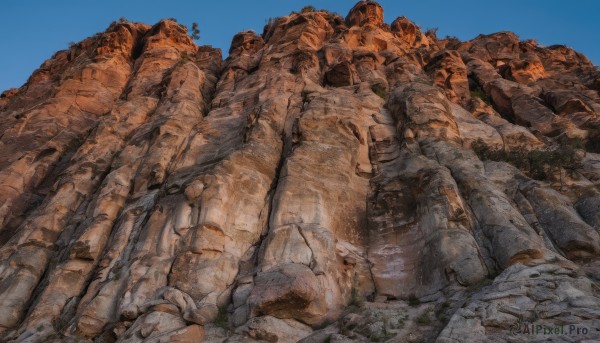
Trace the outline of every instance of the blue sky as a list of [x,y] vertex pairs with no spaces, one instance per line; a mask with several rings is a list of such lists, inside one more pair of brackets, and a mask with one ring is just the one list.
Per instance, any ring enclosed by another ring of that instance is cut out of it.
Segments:
[[[259,1],[224,0],[198,1],[170,0],[107,0],[99,1],[81,0],[77,1],[59,0],[2,0],[0,11],[0,31],[2,35],[2,51],[0,55],[0,91],[22,85],[31,73],[56,51],[67,48],[69,43],[79,41],[97,32],[104,31],[111,21],[124,17],[130,20],[152,24],[163,18],[175,18],[181,23],[190,26],[192,22],[198,22],[202,37],[197,43],[220,47],[226,54],[233,35],[241,30],[253,29],[260,33],[267,18],[286,15],[307,5],[328,9],[344,16],[356,1],[294,0],[267,0]],[[463,40],[472,39],[480,33],[490,33],[506,30],[515,32],[523,39],[536,38],[541,45],[566,44],[585,54],[596,64],[600,66],[600,1],[594,0],[510,0],[496,1],[476,0],[431,1],[423,0],[379,0],[385,11],[385,19],[388,24],[399,16],[406,16],[424,29],[429,28],[438,28],[438,36],[454,35]]]

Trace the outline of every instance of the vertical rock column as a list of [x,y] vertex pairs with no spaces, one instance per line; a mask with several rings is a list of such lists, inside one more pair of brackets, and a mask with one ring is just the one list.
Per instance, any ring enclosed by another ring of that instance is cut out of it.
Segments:
[[[15,162],[19,165],[28,161],[32,164],[21,166],[26,169],[31,168],[43,174],[35,176],[33,172],[25,172],[20,166],[19,181],[11,177],[9,184],[22,185],[24,191],[36,186],[62,154],[66,153],[72,141],[82,138],[85,131],[91,129],[94,122],[90,115],[99,116],[110,110],[123,88],[131,72],[130,60],[135,44],[131,31],[146,29],[142,27],[126,27],[126,25],[116,25],[102,36],[95,51],[94,61],[73,74],[73,78],[65,81],[60,85],[55,98],[46,106],[42,106],[30,114],[33,119],[29,121],[30,129],[23,125],[17,134],[27,136],[29,131],[41,125],[48,136],[55,136],[47,143],[36,139],[30,143],[36,145],[47,144],[46,153],[34,160],[35,154]],[[19,320],[53,253],[54,244],[73,213],[101,180],[101,172],[93,172],[97,169],[107,169],[112,155],[102,156],[105,160],[99,161],[99,156],[92,156],[81,151],[73,157],[71,168],[65,172],[65,177],[57,183],[35,215],[27,219],[0,250],[3,262],[0,268],[1,289],[0,298],[0,306],[4,309],[0,315],[0,326],[3,330],[13,327]],[[14,164],[1,172],[7,177],[11,175],[17,177]],[[4,203],[5,209],[10,209],[12,200],[17,199],[8,192]],[[54,115],[55,125],[47,125],[48,112]],[[84,90],[88,87],[98,90],[93,94]],[[86,57],[82,55],[81,62],[85,63]],[[4,138],[11,134],[6,132]]]
[[[69,327],[68,333],[92,337],[102,332],[107,324],[115,323],[122,314],[118,310],[118,302],[124,287],[128,281],[129,259],[132,253],[131,239],[138,239],[139,232],[150,214],[159,194],[159,190],[168,175],[167,171],[187,144],[187,138],[195,123],[201,122],[211,97],[220,68],[220,53],[196,46],[187,35],[186,30],[178,24],[168,21],[163,21],[156,25],[147,39],[146,48],[141,58],[139,82],[133,81],[128,96],[134,104],[140,105],[134,100],[142,94],[149,94],[157,98],[140,125],[131,128],[126,147],[113,165],[114,171],[109,175],[95,205],[106,203],[111,205],[107,214],[96,217],[101,225],[88,226],[73,247],[76,252],[90,249],[98,253],[94,258],[100,265],[98,276],[91,281],[77,306],[73,325]],[[155,242],[154,250],[165,250],[165,245],[177,243],[165,241],[162,245]],[[126,196],[117,204],[110,198],[120,193]],[[204,62],[208,58],[214,58],[216,65]],[[141,264],[140,271],[149,269]],[[166,265],[156,262],[156,268]]]
[[[112,25],[105,33],[74,46],[70,51],[69,59],[73,59],[68,68],[54,71],[49,77],[53,79],[60,79],[54,87],[46,85],[53,90],[52,97],[15,115],[19,120],[11,127],[4,131],[0,140],[1,151],[0,156],[0,232],[6,239],[12,235],[23,220],[23,214],[32,207],[32,203],[40,202],[42,195],[35,192],[36,188],[50,175],[55,165],[63,158],[74,152],[90,132],[111,109],[121,94],[131,73],[132,55],[138,39],[147,29],[146,25],[128,24]],[[33,77],[27,85],[31,88],[36,87],[36,81]]]
[[[144,37],[144,51],[136,66],[133,77],[120,101],[109,115],[105,117],[93,134],[80,148],[63,176],[54,187],[54,191],[48,198],[37,215],[27,223],[13,240],[30,247],[40,249],[41,245],[49,249],[64,230],[68,236],[73,232],[71,228],[79,227],[80,240],[75,242],[72,249],[71,261],[49,274],[48,295],[56,289],[65,289],[64,297],[53,297],[47,298],[42,294],[37,307],[40,317],[32,316],[32,322],[41,319],[43,323],[48,323],[47,315],[56,316],[69,297],[77,295],[83,286],[100,254],[111,230],[112,224],[128,191],[123,179],[113,177],[121,173],[113,173],[112,180],[105,183],[104,191],[112,186],[117,188],[100,195],[87,215],[94,219],[84,221],[81,216],[89,202],[97,187],[111,167],[113,158],[123,146],[131,132],[143,123],[155,109],[158,102],[152,89],[156,90],[167,70],[181,59],[178,50],[167,47],[174,42],[167,32],[180,29],[178,24],[167,22],[161,22]],[[43,271],[48,264],[49,250],[42,259],[35,261],[37,267]],[[143,146],[127,152],[137,154],[145,149]],[[136,168],[134,164],[124,167],[131,173]],[[79,207],[80,216],[71,217]],[[53,330],[48,324],[43,330]],[[193,44],[188,37],[190,49]],[[64,245],[64,240],[57,244]]]
[[269,222],[269,230],[258,254],[258,272],[250,286],[238,287],[233,300],[246,298],[251,317],[268,315],[283,319],[292,319],[313,325],[336,319],[350,300],[352,292],[359,298],[372,291],[371,279],[365,258],[366,227],[366,214],[365,201],[368,189],[368,180],[372,171],[368,153],[369,127],[375,123],[371,115],[380,111],[384,101],[373,92],[370,86],[376,83],[385,90],[386,84],[380,65],[383,60],[376,52],[386,43],[381,37],[391,39],[393,35],[379,31],[378,26],[382,21],[382,9],[377,5],[363,8],[357,5],[346,20],[352,25],[356,22],[365,25],[365,29],[356,27],[352,33],[345,31],[322,46],[323,64],[322,75],[324,88],[317,84],[320,80],[306,79],[303,110],[297,121],[292,148],[283,165],[273,199],[273,207]]

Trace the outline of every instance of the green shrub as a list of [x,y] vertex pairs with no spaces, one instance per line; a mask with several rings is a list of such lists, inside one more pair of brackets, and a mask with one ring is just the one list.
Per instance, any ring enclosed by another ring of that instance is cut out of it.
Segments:
[[582,149],[588,152],[596,153],[600,153],[600,132],[591,131],[591,135],[584,139],[580,137],[569,138],[565,139],[564,143],[571,146],[576,149]]
[[181,52],[180,57],[181,57],[180,61],[181,63],[185,63],[189,61],[190,59],[187,53],[185,52]]
[[472,144],[472,148],[481,160],[489,160],[509,163],[521,170],[534,179],[542,180],[546,180],[552,171],[558,171],[562,173],[563,169],[571,173],[581,167],[581,160],[576,153],[576,148],[568,144],[561,145],[557,148],[552,150],[527,150],[520,148],[508,151],[504,149],[491,149],[483,140],[479,139]]
[[198,23],[193,21],[191,29],[191,33],[190,35],[193,40],[199,40],[200,38],[200,31],[198,27]]
[[418,306],[422,303],[421,302],[416,296],[412,295],[411,295],[408,300],[408,302],[409,306],[414,307]]
[[425,31],[425,35],[428,37],[434,38],[437,39],[437,34],[438,28],[429,28]]
[[378,333],[374,334],[369,337],[371,341],[376,342],[384,342],[389,340],[397,335],[397,333],[389,331],[389,317],[385,314],[382,319],[382,331]]
[[457,37],[453,36],[446,36],[445,40],[447,41],[446,43],[446,47],[447,49],[451,49],[453,50],[458,48],[461,43],[461,42]]
[[351,289],[351,293],[349,306],[360,306],[362,302],[359,291],[356,287],[352,287]]
[[405,318],[398,318],[397,323],[397,328],[400,329],[404,328],[405,326]]
[[315,12],[316,10],[317,9],[313,6],[312,6],[308,5],[310,6],[305,6],[301,9],[300,13],[304,13]]
[[385,100],[387,96],[387,91],[384,85],[378,84],[374,84],[371,88],[372,91],[381,98]]
[[222,328],[225,329],[229,329],[227,306],[228,305],[223,305],[218,308],[218,313],[213,323],[217,326]]
[[581,137],[574,137],[572,138],[567,138],[562,142],[563,144],[571,147],[574,149],[586,149],[586,141]]
[[447,301],[441,304],[439,308],[435,311],[435,315],[437,319],[441,321],[445,321],[446,320],[446,316],[445,314],[448,309],[449,309],[450,305]]
[[479,98],[489,105],[493,105],[492,104],[490,97],[479,87],[478,88],[471,90],[471,97],[474,98]]
[[417,317],[416,321],[419,326],[426,326],[431,324],[431,319],[428,314],[429,313],[425,312],[418,317]]

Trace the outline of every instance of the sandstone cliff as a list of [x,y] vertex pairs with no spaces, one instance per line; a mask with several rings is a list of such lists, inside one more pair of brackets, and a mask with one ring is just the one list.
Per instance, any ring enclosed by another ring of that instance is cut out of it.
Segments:
[[[195,45],[184,27],[167,19],[153,26],[136,23],[113,23],[106,31],[59,52],[41,66],[21,89],[4,92],[0,101],[0,335],[3,342],[53,342],[297,342],[486,342],[600,339],[600,70],[581,54],[563,46],[542,47],[508,32],[480,36],[468,42],[438,38],[402,16],[389,25],[383,22],[383,8],[374,2],[359,2],[345,18],[325,11],[306,11],[275,19],[261,34],[243,31],[234,37],[226,60],[216,48]],[[588,330],[576,334],[524,336],[514,330],[524,323],[554,327],[574,325]]]

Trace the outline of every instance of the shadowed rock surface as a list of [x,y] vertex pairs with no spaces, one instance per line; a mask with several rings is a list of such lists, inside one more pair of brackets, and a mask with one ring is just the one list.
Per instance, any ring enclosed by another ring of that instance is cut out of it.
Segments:
[[[585,56],[564,46],[542,47],[508,32],[480,36],[464,43],[453,38],[439,39],[402,16],[386,25],[381,5],[368,0],[353,7],[346,18],[326,11],[305,11],[272,20],[261,35],[246,30],[234,37],[226,60],[218,49],[196,45],[182,25],[166,19],[153,26],[122,22],[55,55],[35,71],[23,87],[2,92],[0,106],[0,340],[8,342],[463,342],[578,341],[600,339],[600,71]],[[529,324],[566,328],[564,335],[527,335],[520,330]],[[585,330],[570,334],[569,324]]]

